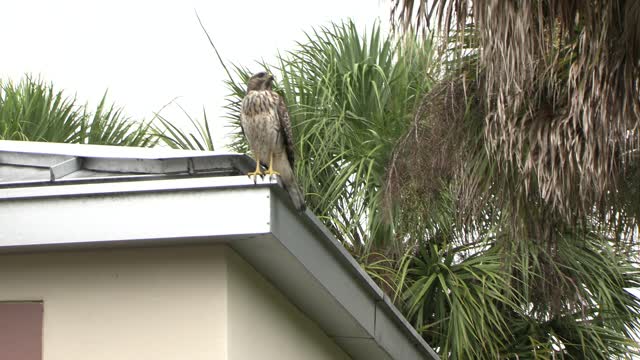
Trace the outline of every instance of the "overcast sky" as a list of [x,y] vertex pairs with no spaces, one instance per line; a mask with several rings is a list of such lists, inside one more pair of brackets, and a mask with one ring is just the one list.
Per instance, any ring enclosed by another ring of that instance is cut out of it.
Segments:
[[[196,19],[196,10],[225,60],[255,68],[255,60],[271,60],[277,51],[293,49],[296,40],[304,40],[304,31],[350,17],[359,25],[369,27],[378,17],[384,27],[388,24],[389,2],[382,0],[335,0],[313,1],[294,0],[180,1],[158,1],[112,0],[108,1],[66,0],[29,0],[11,1],[1,0],[0,5],[3,33],[0,78],[17,81],[26,73],[38,75],[71,96],[76,95],[79,102],[95,104],[108,88],[108,99],[125,108],[125,112],[133,118],[150,119],[156,111],[176,97],[181,105],[197,118],[201,118],[203,106],[216,129],[219,145],[223,128],[222,107],[226,90],[223,83],[225,75]],[[186,121],[175,110],[167,109],[165,114],[177,122]]]

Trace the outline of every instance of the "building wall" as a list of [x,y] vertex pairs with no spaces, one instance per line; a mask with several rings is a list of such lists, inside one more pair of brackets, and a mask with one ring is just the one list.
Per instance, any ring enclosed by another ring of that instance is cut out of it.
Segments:
[[141,248],[0,255],[0,301],[44,301],[43,332],[43,360],[143,360],[188,359],[192,360],[297,359],[349,359],[346,354],[310,320],[231,249],[223,245],[208,246]]
[[228,337],[228,348],[229,360],[257,359],[266,360],[298,359],[313,360],[336,360],[349,358],[321,329],[294,306],[260,274],[231,250],[228,260]]
[[151,359],[155,360],[174,359],[209,360],[226,359],[226,285],[225,246],[209,247],[134,249],[67,252],[0,256],[0,301],[25,300],[44,300],[43,337],[43,360],[98,360],[107,359],[132,360]]

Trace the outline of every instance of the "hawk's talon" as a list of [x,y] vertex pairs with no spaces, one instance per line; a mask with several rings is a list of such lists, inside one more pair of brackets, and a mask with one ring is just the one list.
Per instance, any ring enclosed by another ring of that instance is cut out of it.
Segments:
[[279,177],[280,173],[271,169],[268,169],[265,173],[265,175],[269,175],[269,178],[270,180],[274,178],[273,177],[274,175],[278,175]]
[[253,178],[254,184],[258,183],[257,182],[257,178],[258,174],[261,178],[264,178],[264,173],[263,173],[260,171],[254,171],[256,172],[251,172],[247,173],[247,176],[250,178],[254,177]]

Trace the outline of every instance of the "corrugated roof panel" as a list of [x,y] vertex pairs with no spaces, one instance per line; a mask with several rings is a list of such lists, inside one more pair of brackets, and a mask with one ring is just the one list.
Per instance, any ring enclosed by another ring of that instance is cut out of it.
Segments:
[[152,175],[157,176],[169,175],[176,176],[189,176],[203,174],[210,176],[221,176],[238,175],[250,171],[254,166],[251,159],[244,155],[202,151],[179,150],[162,148],[143,148],[70,144],[9,141],[0,141],[0,186],[28,186],[32,184],[46,182],[59,184],[74,180],[83,181],[99,180],[104,181],[107,177],[110,181],[143,179]]
[[45,181],[49,180],[50,175],[48,168],[33,167],[22,166],[8,165],[0,164],[0,184],[5,183],[9,183],[25,181],[29,181],[40,180]]

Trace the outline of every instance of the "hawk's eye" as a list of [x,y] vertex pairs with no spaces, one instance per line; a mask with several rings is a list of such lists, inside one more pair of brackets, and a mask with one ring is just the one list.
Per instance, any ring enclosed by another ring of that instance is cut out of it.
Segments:
[[266,73],[265,72],[261,72],[257,74],[257,77],[261,78],[266,76]]

